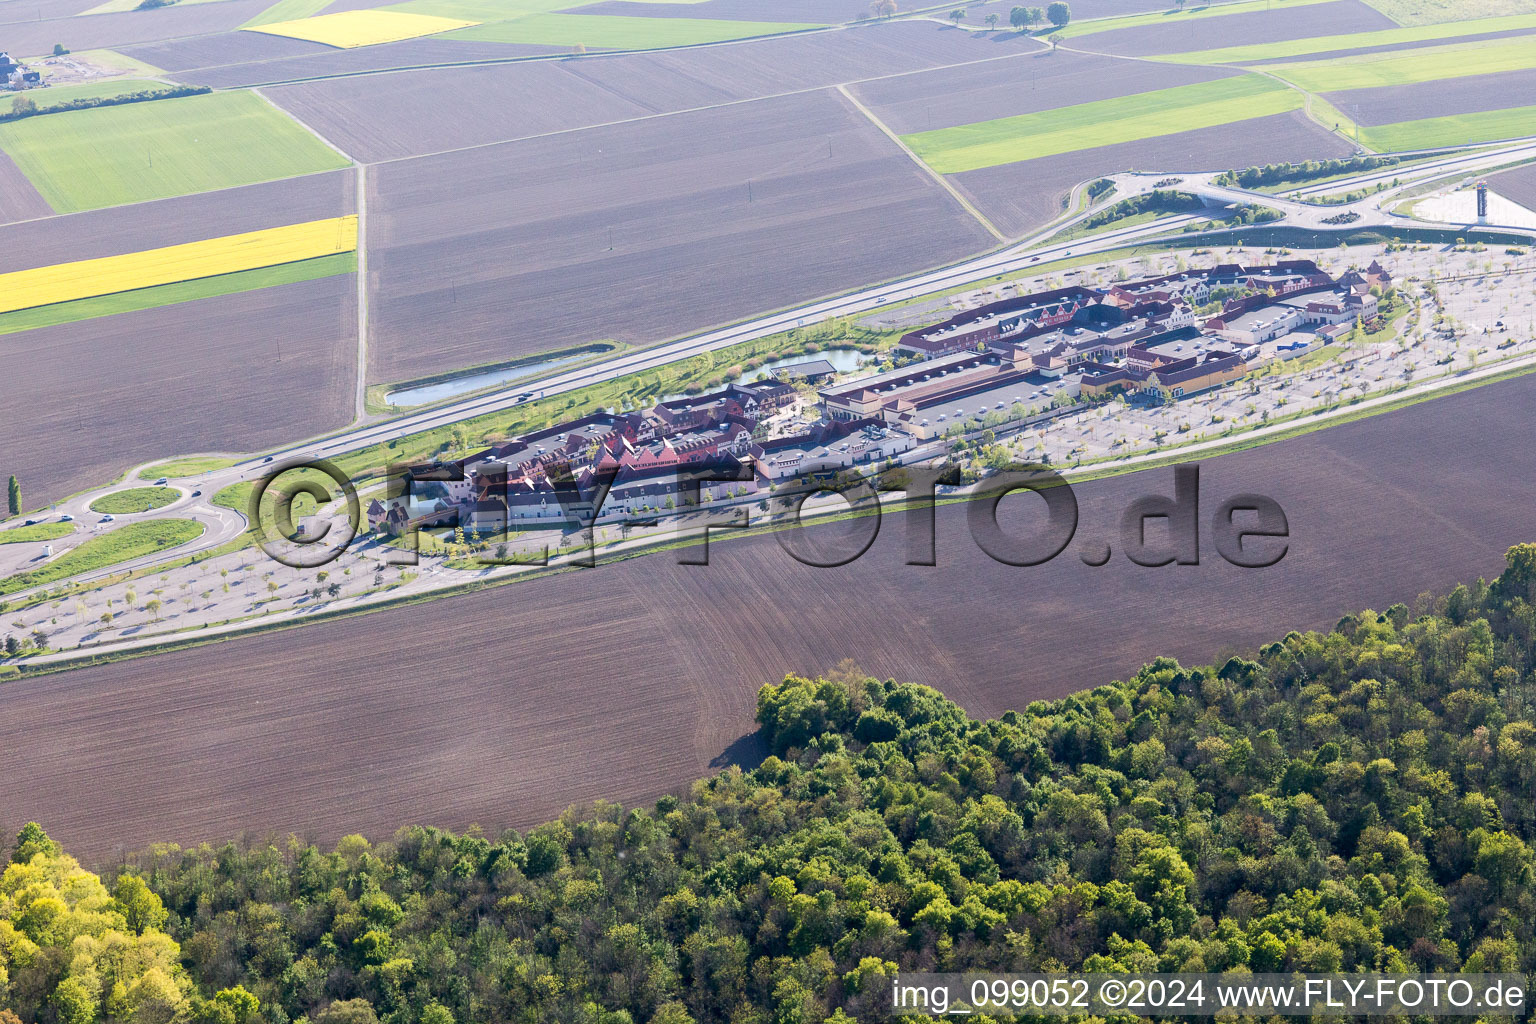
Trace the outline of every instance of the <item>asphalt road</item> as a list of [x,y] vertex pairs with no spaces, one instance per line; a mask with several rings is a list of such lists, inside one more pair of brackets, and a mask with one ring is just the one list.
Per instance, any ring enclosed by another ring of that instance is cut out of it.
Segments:
[[[1074,241],[1048,244],[1051,237],[1089,217],[1102,203],[1016,243],[949,266],[790,309],[610,359],[597,364],[375,424],[362,425],[333,436],[306,441],[267,455],[248,458],[228,468],[173,482],[201,492],[199,499],[188,497],[147,515],[190,517],[206,525],[205,533],[196,540],[139,561],[80,577],[83,581],[221,546],[238,536],[247,524],[243,515],[211,505],[212,496],[230,484],[255,479],[280,463],[337,457],[360,449],[518,405],[526,393],[549,398],[693,356],[836,317],[861,314],[927,294],[1069,257],[1107,252],[1174,231],[1204,218],[1197,214],[1180,214]],[[1213,204],[1254,203],[1280,210],[1286,217],[1266,227],[1286,226],[1323,231],[1336,229],[1322,221],[1348,211],[1361,216],[1348,227],[1399,226],[1405,222],[1382,208],[1398,194],[1422,180],[1462,173],[1470,175],[1516,161],[1536,158],[1536,140],[1525,139],[1485,153],[1447,157],[1410,168],[1385,168],[1303,189],[1313,195],[1349,191],[1408,176],[1414,180],[1351,204],[1320,206],[1263,193],[1217,185],[1214,172],[1127,173],[1110,176],[1116,183],[1115,201],[1153,191],[1156,182],[1174,176],[1182,179],[1176,188],[1209,198]],[[90,503],[116,486],[79,495],[59,504],[49,518],[68,512],[83,523],[101,518],[87,509]],[[57,552],[66,549],[70,539],[55,542]],[[114,528],[132,517],[121,517]]]

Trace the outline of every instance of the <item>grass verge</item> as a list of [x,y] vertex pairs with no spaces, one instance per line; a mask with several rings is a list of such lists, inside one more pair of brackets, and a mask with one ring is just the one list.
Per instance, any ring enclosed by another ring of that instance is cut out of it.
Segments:
[[75,528],[73,524],[60,522],[44,522],[28,527],[21,527],[0,531],[0,545],[53,540],[71,534]]
[[202,524],[191,520],[165,519],[134,523],[87,541],[39,568],[0,579],[0,594],[7,594],[40,586],[144,556],[194,540],[204,532]]

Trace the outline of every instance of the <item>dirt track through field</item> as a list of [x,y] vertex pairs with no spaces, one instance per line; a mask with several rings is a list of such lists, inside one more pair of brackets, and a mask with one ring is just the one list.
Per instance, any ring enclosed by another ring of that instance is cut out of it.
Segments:
[[[1242,571],[1219,560],[1205,531],[1201,566],[1138,568],[1119,552],[1118,519],[1134,497],[1173,490],[1168,468],[1079,486],[1080,526],[1072,548],[1048,566],[1015,569],[990,560],[967,536],[965,506],[939,510],[937,568],[905,566],[906,522],[888,518],[869,554],[843,568],[818,570],[795,563],[772,537],[715,543],[710,567],[680,567],[668,553],[328,624],[0,686],[0,831],[37,818],[72,850],[103,858],[117,845],[226,839],[243,829],[333,840],[350,831],[383,836],[405,823],[526,827],[586,799],[648,801],[754,749],[749,734],[756,687],[787,672],[816,672],[850,656],[874,674],[932,683],[982,717],[1123,677],[1157,654],[1205,664],[1367,606],[1379,608],[1499,570],[1505,548],[1536,535],[1527,483],[1536,475],[1536,378],[1526,377],[1203,464],[1201,523],[1228,497],[1253,490],[1278,500],[1290,520],[1289,554],[1274,568]],[[1077,555],[1109,539],[1118,551],[1105,568],[1088,568]],[[1002,505],[1008,528],[1026,532],[1030,506],[1013,497]]]

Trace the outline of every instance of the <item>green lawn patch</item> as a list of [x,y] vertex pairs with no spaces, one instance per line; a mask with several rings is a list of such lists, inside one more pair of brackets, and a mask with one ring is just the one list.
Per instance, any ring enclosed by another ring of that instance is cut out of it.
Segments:
[[1257,74],[1154,91],[903,136],[903,141],[935,170],[949,174],[1252,119],[1297,109],[1304,105],[1302,96],[1283,84]]
[[0,579],[0,594],[6,594],[52,583],[86,572],[97,570],[187,543],[202,535],[203,525],[191,520],[161,519],[134,523],[87,541],[40,568]]
[[816,24],[742,21],[664,17],[650,17],[540,13],[456,30],[445,34],[442,38],[491,42],[612,49],[645,49],[710,43],[728,40],[801,31],[824,27]]
[[355,272],[356,253],[348,252],[269,267],[60,303],[0,314],[0,335],[167,305]]
[[0,125],[0,145],[55,210],[64,213],[145,201],[346,167],[348,161],[275,108],[251,92],[218,92],[207,95],[59,113]]
[[0,530],[0,545],[53,540],[71,534],[75,528],[73,524],[60,522],[45,522],[29,526],[5,530]]
[[1503,17],[1489,17],[1449,24],[1419,26],[1242,45],[1151,58],[1179,63],[1234,64],[1373,46],[1392,45],[1520,29],[1536,29],[1536,13]]
[[99,498],[89,506],[92,511],[105,514],[130,514],[141,513],[169,505],[180,497],[180,492],[173,488],[162,486],[151,486],[126,489],[110,493]]
[[1410,84],[1536,68],[1536,41],[1526,36],[1447,46],[1374,53],[1320,60],[1266,66],[1265,70],[1302,88],[1317,93],[1330,93]]
[[1434,148],[1520,137],[1532,134],[1536,124],[1536,105],[1515,108],[1430,118],[1379,126],[1360,126],[1360,139],[1369,148],[1384,152]]
[[188,477],[227,468],[235,464],[237,459],[209,456],[189,456],[164,462],[142,469],[137,476],[144,480],[155,480],[161,478],[175,478]]

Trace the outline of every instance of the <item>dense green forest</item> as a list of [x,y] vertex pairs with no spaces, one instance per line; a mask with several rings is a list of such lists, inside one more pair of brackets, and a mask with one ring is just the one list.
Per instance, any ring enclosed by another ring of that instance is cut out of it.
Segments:
[[1288,634],[1245,659],[1196,670],[1159,658],[1128,681],[977,722],[934,690],[841,670],[819,681],[792,677],[761,690],[757,717],[774,752],[756,771],[729,770],[649,809],[588,808],[526,833],[492,838],[414,827],[377,846],[353,836],[329,853],[295,841],[148,851],[95,875],[81,869],[37,827],[22,832],[0,884],[0,1001],[24,1021],[372,1022],[581,1022],[585,1024],[806,1024],[867,1019],[888,975],[905,968],[1016,970],[1531,970],[1536,964],[1532,847],[1536,832],[1536,545],[1515,547],[1499,580],[1345,619],[1329,634]]

